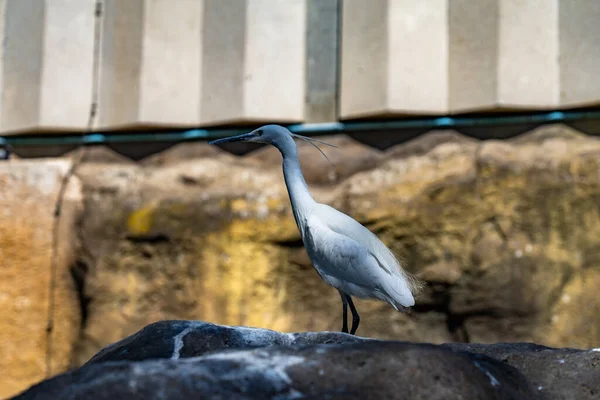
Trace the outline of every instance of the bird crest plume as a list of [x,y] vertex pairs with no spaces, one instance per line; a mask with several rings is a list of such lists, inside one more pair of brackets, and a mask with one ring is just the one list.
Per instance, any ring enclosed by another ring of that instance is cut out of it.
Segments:
[[313,146],[325,157],[332,167],[334,166],[333,164],[327,156],[314,142],[315,142],[332,147],[336,148],[338,147],[334,145],[317,139],[304,136],[297,134],[292,133],[293,137],[301,139],[307,142]]

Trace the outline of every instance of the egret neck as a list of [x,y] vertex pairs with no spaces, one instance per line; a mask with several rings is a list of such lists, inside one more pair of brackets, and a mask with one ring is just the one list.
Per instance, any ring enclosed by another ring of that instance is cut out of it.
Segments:
[[302,235],[304,234],[304,230],[306,223],[307,214],[310,209],[316,202],[311,196],[301,170],[296,147],[292,142],[293,146],[287,146],[283,149],[280,149],[283,159],[283,173],[291,204],[295,220]]

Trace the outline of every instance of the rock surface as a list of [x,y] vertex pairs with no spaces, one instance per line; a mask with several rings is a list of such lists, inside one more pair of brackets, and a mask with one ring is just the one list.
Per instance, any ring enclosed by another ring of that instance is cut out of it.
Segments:
[[133,399],[153,398],[174,399],[193,397],[228,398],[330,398],[361,399],[365,398],[414,399],[595,399],[600,391],[600,351],[586,351],[571,349],[556,349],[525,343],[486,345],[451,344],[437,345],[379,341],[330,332],[285,334],[269,330],[221,326],[195,321],[162,321],[146,327],[135,334],[105,348],[80,368],[36,385],[15,399]]
[[84,366],[89,364],[110,361],[120,361],[124,360],[137,361],[154,358],[170,358],[175,359],[199,356],[212,351],[218,351],[230,349],[241,349],[258,348],[270,346],[297,346],[317,344],[336,344],[359,343],[372,340],[356,336],[333,332],[283,333],[264,329],[254,328],[222,326],[198,321],[163,321],[154,323],[131,335],[126,338],[104,348],[89,360]]
[[595,399],[600,398],[600,348],[585,350],[579,350],[567,348],[556,349],[529,343],[507,343],[487,345],[483,344],[464,344],[454,343],[442,345],[453,349],[480,354],[484,354],[516,368],[526,376],[544,399]]
[[53,330],[51,334],[50,374],[61,372],[69,367],[74,348],[80,332],[80,307],[70,270],[76,251],[76,224],[81,208],[81,186],[76,176],[71,182],[65,193],[58,232],[59,243],[54,281],[51,282],[52,233],[54,221],[54,208],[61,181],[71,165],[68,160],[12,160],[0,162],[0,311],[0,398],[5,398],[44,378],[48,360],[47,346],[48,342],[47,330],[50,304],[50,288],[53,287]]

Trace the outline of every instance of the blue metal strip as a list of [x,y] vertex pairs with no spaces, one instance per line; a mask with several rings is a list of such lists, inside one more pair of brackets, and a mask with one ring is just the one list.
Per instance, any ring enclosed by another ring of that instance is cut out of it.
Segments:
[[[444,116],[428,118],[406,119],[399,119],[387,121],[336,122],[326,123],[296,124],[287,126],[291,131],[300,134],[327,134],[347,132],[405,129],[429,129],[496,126],[503,125],[559,123],[563,122],[589,120],[600,120],[600,110],[588,111],[554,111],[541,113],[474,117],[458,117]],[[143,132],[137,133],[97,132],[85,135],[80,134],[33,136],[10,136],[0,137],[0,148],[5,144],[16,146],[40,146],[94,144],[155,142],[176,142],[213,139],[247,132],[249,128],[201,128],[180,131],[166,132]]]

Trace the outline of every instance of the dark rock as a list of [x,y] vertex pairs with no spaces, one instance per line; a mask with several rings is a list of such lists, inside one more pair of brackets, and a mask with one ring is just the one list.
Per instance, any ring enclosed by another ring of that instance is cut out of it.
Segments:
[[516,369],[485,356],[463,352],[457,352],[432,345],[394,342],[365,341],[360,343],[300,346],[228,351],[181,360],[152,360],[141,362],[122,361],[90,364],[80,369],[54,378],[37,385],[14,399],[68,399],[83,398],[92,400],[107,399],[144,399],[221,398],[226,399],[259,398],[280,399],[303,398],[315,399],[332,398],[358,399],[371,398],[402,399],[536,399],[536,391]]
[[[383,346],[385,342],[334,332],[282,333],[264,329],[222,326],[198,321],[162,321],[147,326],[135,334],[104,348],[85,365],[108,361],[136,361],[160,358],[184,358],[201,356],[207,353],[233,349],[249,349],[276,346],[337,345],[348,345],[355,343],[376,342]],[[600,397],[600,351],[585,351],[567,348],[559,349],[528,343],[471,344],[459,343],[439,345],[439,347],[467,354],[472,358],[482,355],[498,360],[504,365],[514,367],[526,376],[536,390],[552,399],[567,399],[575,393],[578,399],[592,399]],[[486,364],[488,358],[477,362],[494,376],[502,374],[497,370],[497,364]]]
[[289,346],[319,344],[343,344],[373,340],[340,333],[328,332],[314,332],[286,334],[266,329],[222,326],[198,321],[185,321],[162,321],[149,325],[136,333],[104,348],[87,362],[84,366],[94,363],[110,361],[120,361],[124,360],[135,361],[162,358],[184,358],[200,356],[208,352],[230,349],[248,349],[272,346]]
[[472,344],[454,343],[439,345],[374,340],[335,332],[282,333],[265,329],[221,326],[197,321],[162,321],[150,325],[123,340],[106,347],[80,368],[40,383],[14,399],[137,399],[154,398],[169,399],[192,398],[301,398],[478,399],[597,399],[600,392],[600,350],[556,349],[529,343]]
[[444,347],[467,352],[487,355],[514,367],[521,371],[536,388],[541,393],[548,399],[570,399],[585,400],[600,399],[600,349],[594,349],[585,351],[567,348],[557,349],[529,343],[503,343],[490,345],[480,344],[460,344],[456,343],[441,345]]

